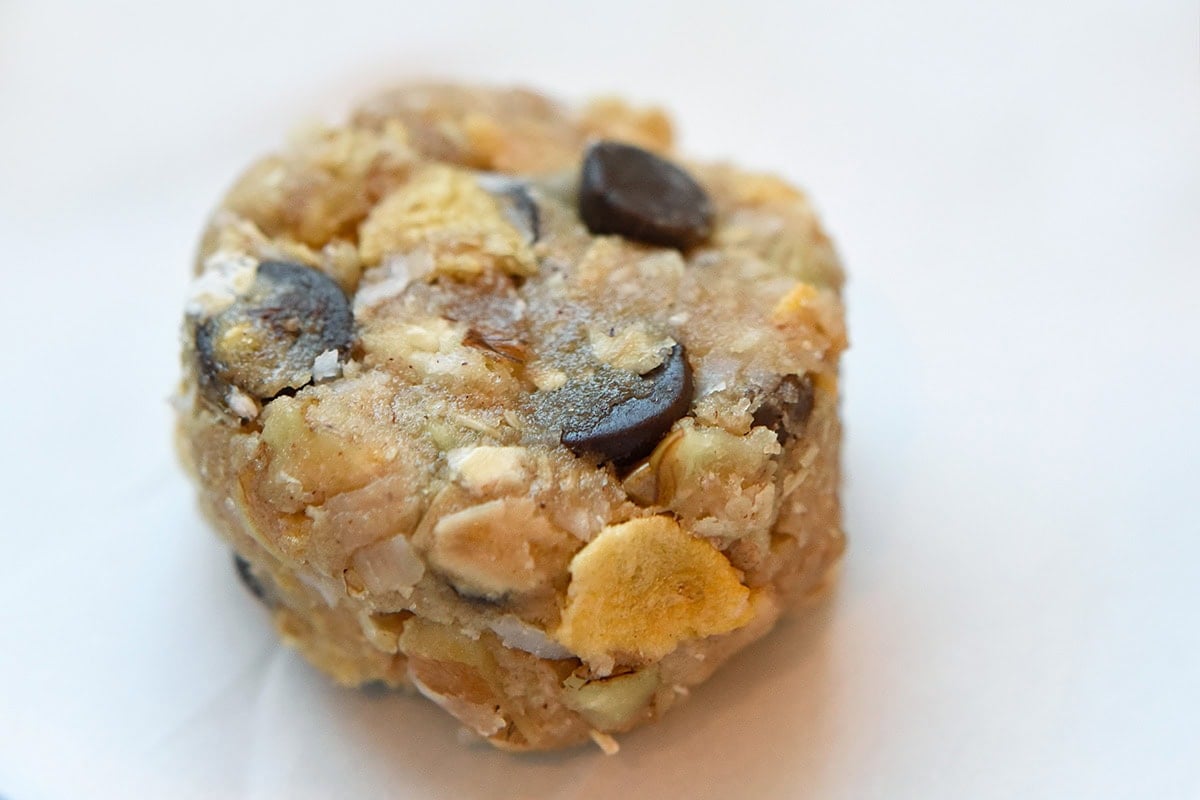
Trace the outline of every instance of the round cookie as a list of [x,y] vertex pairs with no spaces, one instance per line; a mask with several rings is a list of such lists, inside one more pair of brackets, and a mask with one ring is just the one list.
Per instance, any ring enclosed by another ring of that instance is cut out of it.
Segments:
[[177,439],[208,519],[235,550],[236,573],[269,608],[280,636],[343,685],[374,682],[414,688],[499,748],[548,749],[593,739],[610,751],[616,734],[657,718],[736,651],[769,630],[790,600],[816,592],[841,553],[837,358],[846,346],[838,259],[803,195],[776,177],[678,158],[665,116],[608,99],[574,110],[527,91],[418,84],[383,95],[362,106],[345,125],[308,131],[246,171],[215,212],[203,238],[185,318]]

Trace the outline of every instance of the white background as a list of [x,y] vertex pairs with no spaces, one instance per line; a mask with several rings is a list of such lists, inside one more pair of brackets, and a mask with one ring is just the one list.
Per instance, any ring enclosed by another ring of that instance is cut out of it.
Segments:
[[[1036,2],[517,2],[58,2],[0,0],[0,797],[15,800],[46,798],[838,798],[1200,798],[1200,13],[1191,0],[1040,0]],[[836,598],[747,652],[659,726],[626,736],[616,759],[587,750],[522,758],[456,744],[454,725],[421,699],[336,690],[272,640],[263,615],[232,577],[228,556],[201,524],[168,444],[179,310],[200,222],[237,170],[304,120],[336,116],[370,91],[421,73],[532,84],[575,100],[606,89],[672,107],[690,153],[779,170],[812,192],[849,266],[853,348],[845,363],[847,563]]]

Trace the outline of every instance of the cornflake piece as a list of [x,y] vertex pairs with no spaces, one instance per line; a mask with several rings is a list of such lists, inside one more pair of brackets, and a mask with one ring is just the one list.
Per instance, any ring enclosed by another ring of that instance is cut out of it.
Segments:
[[428,167],[379,203],[361,225],[360,250],[364,263],[377,264],[387,254],[408,251],[418,246],[427,246],[433,254],[435,272],[470,278],[494,267],[520,276],[536,273],[537,265],[525,237],[508,222],[496,200],[467,172],[440,165]]
[[670,653],[681,641],[729,632],[747,623],[751,618],[750,590],[741,584],[737,571],[709,542],[690,536],[670,518],[656,515],[605,528],[571,560],[567,605],[555,638],[589,663],[607,663],[622,655],[643,663],[655,661]]

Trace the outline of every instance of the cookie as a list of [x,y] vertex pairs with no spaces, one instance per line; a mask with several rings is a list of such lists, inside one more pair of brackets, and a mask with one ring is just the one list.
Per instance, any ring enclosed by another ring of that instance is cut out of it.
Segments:
[[680,157],[666,116],[609,99],[572,109],[529,91],[416,84],[380,96],[361,106],[344,125],[309,130],[244,172],[213,215],[201,242],[183,326],[183,374],[177,400],[179,446],[206,515],[234,551],[237,575],[268,608],[281,638],[343,685],[377,682],[418,691],[498,748],[553,749],[591,740],[612,751],[615,735],[660,717],[737,650],[768,631],[789,603],[819,591],[840,554],[838,359],[846,345],[839,261],[804,195],[776,177]]

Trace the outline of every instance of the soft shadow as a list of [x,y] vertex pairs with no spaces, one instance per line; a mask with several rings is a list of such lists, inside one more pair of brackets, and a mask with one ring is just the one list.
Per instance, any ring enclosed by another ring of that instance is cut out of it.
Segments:
[[[327,742],[307,765],[301,760],[287,782],[292,796],[423,797],[451,797],[484,800],[515,798],[608,798],[621,796],[740,797],[820,797],[827,749],[834,742],[829,720],[829,630],[835,600],[829,599],[786,618],[772,634],[740,654],[657,724],[621,737],[621,753],[610,758],[589,747],[560,753],[515,755],[495,751],[485,744],[463,745],[457,739],[458,724],[420,697],[339,690],[320,685],[307,686],[302,702],[325,706],[319,715],[328,724],[319,737]],[[327,768],[340,761],[351,771]]]

